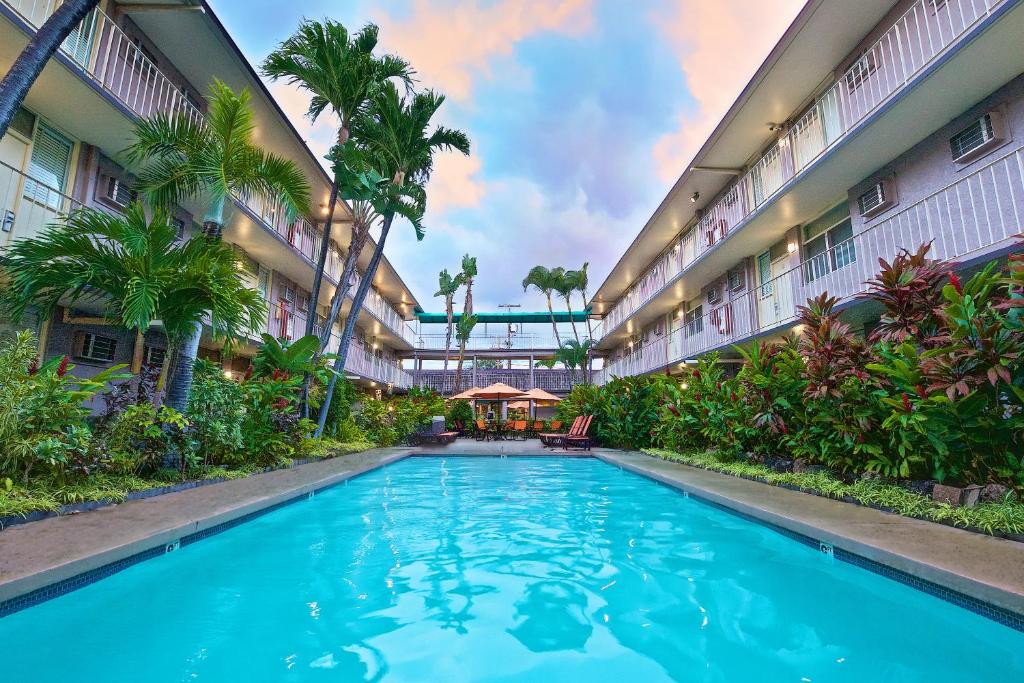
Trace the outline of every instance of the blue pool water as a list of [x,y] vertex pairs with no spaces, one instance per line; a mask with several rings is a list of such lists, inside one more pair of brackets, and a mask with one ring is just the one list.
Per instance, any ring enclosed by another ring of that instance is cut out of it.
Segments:
[[633,474],[589,458],[428,458],[401,461],[177,551],[142,563],[75,592],[0,619],[0,681],[551,681],[908,682],[1024,680],[1024,635],[931,596],[853,566],[823,557],[815,549]]

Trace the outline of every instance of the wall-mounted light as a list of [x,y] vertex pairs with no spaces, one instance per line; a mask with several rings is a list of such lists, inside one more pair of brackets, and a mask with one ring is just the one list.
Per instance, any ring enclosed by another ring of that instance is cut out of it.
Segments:
[[684,382],[682,382],[680,386],[681,388],[681,389],[685,390],[688,389],[688,383]]
[[700,196],[700,195],[699,191],[696,191],[691,195],[690,200],[691,203],[695,203],[699,200]]
[[793,253],[797,251],[797,246],[796,242],[789,242],[787,245],[787,249],[789,253]]

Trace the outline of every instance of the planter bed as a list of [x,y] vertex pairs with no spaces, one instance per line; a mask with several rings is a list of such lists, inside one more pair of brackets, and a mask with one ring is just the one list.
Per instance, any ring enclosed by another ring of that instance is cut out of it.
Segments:
[[[224,476],[211,476],[206,478],[175,482],[160,479],[150,480],[152,486],[128,491],[124,496],[106,497],[59,505],[56,509],[36,509],[20,513],[0,515],[0,531],[7,527],[57,516],[81,513],[133,500],[139,500],[246,477],[276,470],[292,468],[323,460],[344,456],[374,447],[373,444],[346,444],[333,452],[321,457],[294,459],[288,465],[240,470],[225,470],[221,468],[213,469],[211,473],[224,472]],[[0,497],[8,495],[0,487]],[[351,450],[344,446],[352,446]]]
[[[861,486],[868,488],[877,487],[879,493],[887,490],[897,495],[906,495],[908,502],[914,503],[915,510],[905,511],[874,501],[860,498],[850,492],[832,493],[813,486],[799,483],[801,477],[809,480],[827,476],[840,487],[853,487],[857,484],[845,484],[827,472],[807,473],[779,473],[768,466],[742,462],[726,462],[718,460],[712,453],[679,453],[657,449],[643,449],[644,454],[698,468],[738,477],[748,480],[872,508],[885,512],[924,520],[970,531],[1024,542],[1024,503],[985,503],[973,508],[952,508],[948,505],[934,502],[919,494],[895,485],[881,482],[861,482]],[[983,525],[982,515],[995,505],[1009,508],[1010,514],[992,524]],[[748,471],[738,472],[734,470],[739,466]],[[797,481],[780,481],[781,478],[797,479]]]

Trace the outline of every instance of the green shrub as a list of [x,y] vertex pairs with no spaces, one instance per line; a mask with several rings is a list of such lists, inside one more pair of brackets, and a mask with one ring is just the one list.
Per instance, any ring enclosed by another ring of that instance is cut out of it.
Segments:
[[460,422],[465,428],[469,428],[473,424],[474,418],[473,410],[468,401],[459,399],[452,402],[448,409],[446,422],[449,429],[455,429],[455,422]]
[[100,442],[109,459],[107,467],[114,475],[133,475],[140,476],[153,474],[160,468],[168,449],[184,445],[184,433],[189,424],[184,415],[167,406],[155,407],[150,403],[129,406],[111,421],[103,433]]

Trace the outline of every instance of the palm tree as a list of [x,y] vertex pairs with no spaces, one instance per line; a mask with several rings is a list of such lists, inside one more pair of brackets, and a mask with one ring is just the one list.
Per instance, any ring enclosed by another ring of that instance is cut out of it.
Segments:
[[444,362],[444,370],[447,371],[449,359],[450,344],[453,330],[453,310],[454,298],[463,281],[461,273],[453,277],[448,273],[447,269],[443,269],[439,274],[439,290],[433,295],[436,297],[444,296],[447,319],[446,342],[446,352]]
[[568,340],[560,347],[556,353],[555,359],[563,364],[569,372],[573,382],[577,381],[577,368],[583,368],[585,372],[588,357],[593,343],[590,339],[586,339],[582,343],[574,340]]
[[[393,55],[373,56],[373,50],[377,47],[379,28],[369,23],[353,36],[341,23],[328,20],[321,22],[307,20],[263,62],[263,74],[273,80],[281,79],[310,93],[312,97],[307,116],[314,121],[329,108],[340,120],[337,136],[338,147],[353,147],[350,137],[353,118],[365,109],[385,81],[396,77],[411,86],[412,71],[408,63]],[[316,268],[311,296],[315,306],[318,301],[331,238],[332,224],[337,200],[356,200],[360,196],[351,189],[351,170],[337,160],[345,157],[345,151],[337,150],[332,155],[336,161],[326,216],[323,226],[323,238]],[[350,287],[352,277],[373,221],[364,219],[353,221],[348,253],[321,335],[320,354],[329,344],[331,330]],[[314,334],[315,315],[307,319],[305,335]]]
[[470,314],[460,318],[456,324],[456,335],[459,342],[459,354],[453,394],[458,394],[461,389],[461,372],[463,367],[466,345],[471,336],[472,332],[478,321],[477,316]]
[[[212,241],[220,241],[223,232],[226,202],[235,197],[256,196],[269,201],[280,201],[289,220],[309,210],[309,183],[298,166],[291,161],[266,152],[253,143],[255,125],[248,89],[237,94],[218,79],[211,85],[209,113],[205,120],[194,121],[182,115],[159,114],[136,124],[134,132],[135,141],[126,151],[133,164],[144,164],[138,173],[140,192],[156,207],[170,208],[180,204],[187,198],[203,198],[208,202],[202,229]],[[166,404],[184,412],[192,381],[192,367],[197,354],[203,325],[197,320],[188,340],[180,346],[181,357],[171,378]]]
[[572,271],[566,271],[563,267],[558,267],[551,270],[552,287],[565,301],[573,334],[576,342],[579,343],[579,338],[573,315],[571,301],[571,295],[576,290],[574,276],[571,275]]
[[71,306],[84,301],[102,305],[110,322],[143,335],[157,321],[166,335],[169,347],[161,377],[166,377],[171,365],[192,360],[181,354],[196,325],[200,325],[208,313],[214,338],[236,338],[259,330],[265,322],[268,307],[256,291],[248,287],[239,279],[236,256],[229,246],[197,236],[184,243],[177,242],[177,231],[164,211],[157,209],[148,221],[141,203],[132,203],[123,216],[85,208],[46,228],[39,236],[14,242],[7,252],[6,273],[10,281],[3,303],[17,321],[31,305],[50,316],[59,304]]
[[473,314],[473,309],[472,286],[475,278],[478,273],[476,259],[467,254],[462,258],[462,270],[461,275],[466,285],[466,295],[464,303],[464,315],[467,316]]
[[552,300],[552,292],[555,291],[555,278],[552,271],[545,267],[539,265],[532,268],[522,282],[524,292],[528,291],[531,286],[541,292],[546,296],[549,313],[556,341],[557,346],[561,347],[561,342],[553,311]]
[[[429,123],[446,98],[430,90],[416,94],[409,99],[401,96],[393,82],[388,81],[375,98],[367,114],[355,118],[352,132],[381,176],[391,179],[372,202],[381,216],[381,232],[370,261],[353,299],[339,346],[335,369],[343,368],[355,329],[359,312],[367,295],[381,258],[388,233],[396,214],[409,219],[417,230],[417,237],[422,238],[422,229],[418,222],[425,209],[426,195],[421,184],[428,179],[433,166],[433,154],[440,150],[456,150],[468,155],[470,143],[465,133],[438,125],[428,134]],[[317,435],[323,431],[335,381],[332,376],[321,410]]]
[[5,135],[14,116],[26,97],[30,89],[50,59],[79,24],[99,4],[98,0],[63,0],[31,38],[0,83],[0,139]]
[[[579,270],[568,271],[566,275],[575,290],[580,293],[583,300],[584,311],[586,311],[587,301],[588,297],[587,293],[589,282],[588,274],[589,262],[585,262]],[[588,331],[588,338],[593,340],[592,324],[588,313],[586,319]]]

